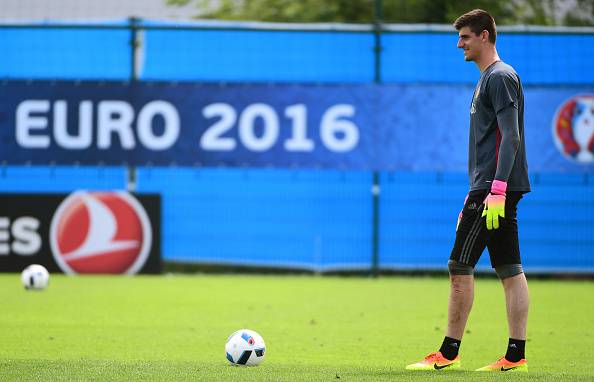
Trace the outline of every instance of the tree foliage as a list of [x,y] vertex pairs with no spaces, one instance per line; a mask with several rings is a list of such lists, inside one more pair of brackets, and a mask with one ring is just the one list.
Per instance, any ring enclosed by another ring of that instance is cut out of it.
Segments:
[[[498,25],[525,24],[536,25],[573,25],[590,26],[594,25],[594,0],[381,0],[381,20],[386,23],[423,23],[450,24],[460,15],[474,8],[481,8],[490,12],[497,21]],[[240,20],[282,22],[329,22],[352,23],[374,23],[376,0],[166,0],[169,5],[186,5],[194,2],[200,18],[206,18],[226,20]]]

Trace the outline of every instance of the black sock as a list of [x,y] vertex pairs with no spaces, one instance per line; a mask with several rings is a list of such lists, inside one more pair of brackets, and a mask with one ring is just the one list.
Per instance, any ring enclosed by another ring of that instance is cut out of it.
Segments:
[[513,362],[517,362],[524,358],[525,358],[525,340],[521,340],[509,338],[508,346],[505,358],[509,361]]
[[446,336],[443,342],[439,351],[446,359],[451,360],[455,359],[458,354],[461,343],[461,340],[454,339]]

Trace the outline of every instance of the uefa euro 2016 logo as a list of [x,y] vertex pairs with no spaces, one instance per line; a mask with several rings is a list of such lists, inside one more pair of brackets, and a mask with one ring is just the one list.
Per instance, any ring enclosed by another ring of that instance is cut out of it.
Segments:
[[586,164],[594,162],[594,95],[590,94],[577,95],[564,102],[557,111],[553,120],[553,135],[557,148],[568,158],[577,162]]

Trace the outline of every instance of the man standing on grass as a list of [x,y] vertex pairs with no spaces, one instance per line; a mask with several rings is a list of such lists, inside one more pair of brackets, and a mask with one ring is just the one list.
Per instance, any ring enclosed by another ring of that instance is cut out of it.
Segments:
[[509,333],[509,343],[505,356],[477,371],[528,371],[525,355],[526,328],[529,300],[527,282],[522,268],[519,248],[517,216],[517,205],[523,194],[530,191],[524,141],[524,98],[521,82],[513,68],[500,60],[495,46],[496,36],[495,20],[488,12],[477,9],[460,16],[453,25],[459,33],[457,47],[463,49],[465,61],[474,61],[481,73],[475,89],[470,109],[469,170],[470,190],[458,220],[455,243],[448,264],[451,284],[449,300],[447,332],[439,351],[430,354],[419,362],[406,366],[407,370],[446,370],[460,367],[459,349],[473,301],[474,293],[473,270],[484,249],[488,248],[492,266],[502,282],[505,295]]

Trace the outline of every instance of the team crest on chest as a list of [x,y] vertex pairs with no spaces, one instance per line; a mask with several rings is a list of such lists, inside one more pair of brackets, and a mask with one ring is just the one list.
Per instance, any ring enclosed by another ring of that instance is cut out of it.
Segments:
[[476,110],[475,104],[477,100],[479,93],[480,86],[477,86],[475,89],[472,102],[471,105],[470,113],[473,114],[477,111]]

